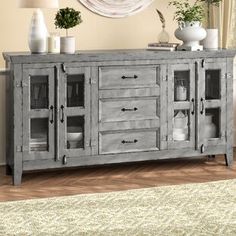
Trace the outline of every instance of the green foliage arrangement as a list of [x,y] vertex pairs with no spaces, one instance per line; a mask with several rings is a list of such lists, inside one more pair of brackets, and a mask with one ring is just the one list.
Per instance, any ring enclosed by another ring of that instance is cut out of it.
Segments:
[[220,7],[219,6],[222,0],[201,0],[199,1],[204,2],[207,8],[207,19],[208,27],[210,27],[210,6]]
[[175,7],[176,9],[174,17],[175,20],[180,23],[181,22],[188,22],[199,21],[201,22],[204,17],[204,7],[202,3],[198,0],[195,1],[193,5],[192,6],[189,2],[189,0],[174,0],[169,2],[169,5]]
[[66,29],[66,36],[68,36],[68,29],[72,28],[82,23],[81,13],[80,12],[73,9],[74,8],[67,8],[69,7],[65,8],[59,9],[57,13],[56,12],[55,20],[54,25],[55,23],[56,28]]

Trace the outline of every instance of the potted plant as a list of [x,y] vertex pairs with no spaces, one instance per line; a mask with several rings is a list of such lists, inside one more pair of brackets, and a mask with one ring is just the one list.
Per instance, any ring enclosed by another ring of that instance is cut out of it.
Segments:
[[197,0],[192,4],[189,3],[189,0],[174,0],[169,2],[169,6],[170,5],[176,8],[176,10],[174,14],[174,18],[178,23],[179,27],[175,32],[175,37],[183,41],[182,45],[178,47],[178,50],[202,50],[202,46],[198,42],[206,37],[206,31],[201,26],[201,22],[204,16],[204,8],[202,4]]
[[210,8],[211,6],[215,7],[219,7],[220,4],[222,0],[201,0],[201,2],[204,2],[207,12],[207,30],[206,28],[207,35],[205,39],[203,40],[203,44],[204,48],[209,49],[218,49],[218,30],[217,28],[213,28],[213,25],[211,24],[210,15]]
[[61,37],[61,53],[73,54],[75,51],[75,37],[71,36],[68,36],[68,29],[72,28],[82,23],[82,19],[79,11],[73,10],[75,9],[71,8],[66,7],[68,8],[63,8],[58,11],[55,17],[55,23],[56,28],[66,29],[66,37]]

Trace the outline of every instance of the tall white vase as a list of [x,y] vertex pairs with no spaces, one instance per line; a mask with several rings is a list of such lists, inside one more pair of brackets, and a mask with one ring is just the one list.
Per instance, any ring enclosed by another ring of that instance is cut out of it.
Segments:
[[30,27],[28,39],[29,46],[31,53],[45,53],[47,50],[47,42],[48,32],[45,23],[42,11],[40,9],[36,9],[36,10],[33,14]]

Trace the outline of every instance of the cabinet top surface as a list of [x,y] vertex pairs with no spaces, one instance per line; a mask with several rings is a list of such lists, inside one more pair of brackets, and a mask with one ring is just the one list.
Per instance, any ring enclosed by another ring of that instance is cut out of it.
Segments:
[[105,61],[144,60],[164,60],[186,59],[209,58],[213,58],[234,57],[236,54],[236,49],[232,49],[228,50],[224,49],[211,51],[176,51],[172,52],[166,51],[160,51],[140,49],[131,49],[127,50],[110,50],[78,51],[74,54],[32,54],[29,52],[7,52],[3,53],[4,59],[9,62],[16,63],[39,63],[76,62],[100,62]]

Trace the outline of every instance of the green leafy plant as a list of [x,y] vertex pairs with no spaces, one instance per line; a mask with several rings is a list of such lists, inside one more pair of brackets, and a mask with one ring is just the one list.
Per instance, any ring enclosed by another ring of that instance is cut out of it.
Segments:
[[207,10],[207,19],[208,27],[210,27],[210,6],[220,7],[219,6],[222,0],[200,0],[200,1],[205,3]]
[[59,9],[57,13],[56,12],[55,20],[54,25],[55,23],[56,28],[66,29],[66,36],[68,36],[68,29],[72,28],[82,23],[81,13],[80,12],[73,9],[74,8],[67,8],[69,7],[65,8]]
[[189,2],[189,0],[174,0],[169,2],[169,5],[175,7],[176,9],[174,17],[175,20],[180,23],[181,22],[185,22],[202,21],[202,20],[204,17],[204,8],[203,4],[198,1],[200,0],[196,0],[192,6]]

